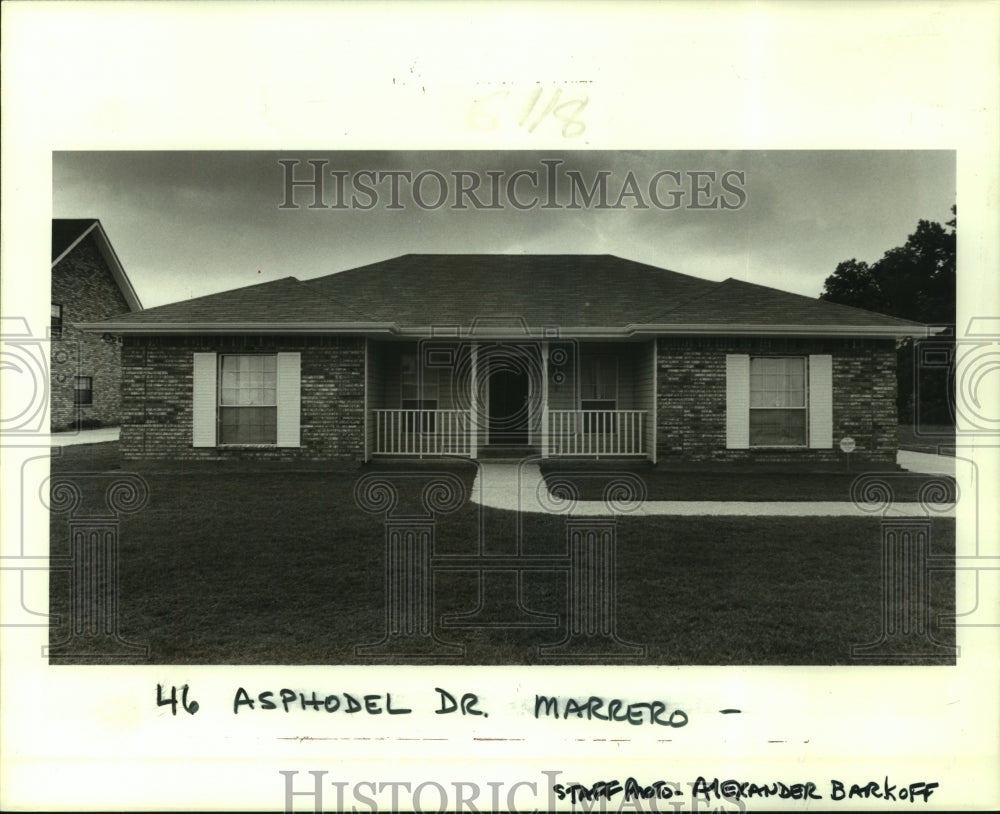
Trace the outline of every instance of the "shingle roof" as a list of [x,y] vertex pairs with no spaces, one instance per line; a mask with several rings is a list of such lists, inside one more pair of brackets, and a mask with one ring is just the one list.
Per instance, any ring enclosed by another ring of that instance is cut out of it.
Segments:
[[666,324],[732,324],[799,325],[831,324],[857,327],[870,326],[918,326],[919,323],[844,305],[807,297],[776,289],[729,278],[717,284],[706,294],[668,309],[650,322]]
[[414,326],[471,326],[473,322],[501,318],[521,318],[530,326],[609,327],[644,321],[667,303],[683,301],[709,291],[715,283],[608,255],[420,255],[412,254],[304,282],[310,289],[339,302],[348,302],[376,320]]
[[113,322],[131,325],[152,325],[198,323],[253,323],[366,322],[371,320],[367,316],[319,296],[302,282],[293,277],[286,278],[186,300],[123,315]]
[[731,279],[718,283],[608,255],[482,255],[412,254],[302,282],[293,277],[192,299],[122,316],[112,321],[124,332],[165,327],[220,330],[267,326],[323,330],[339,324],[383,330],[425,330],[435,327],[469,329],[479,324],[505,320],[508,325],[521,321],[535,331],[548,327],[588,330],[630,331],[645,326],[684,326],[786,328],[790,326],[827,327],[833,332],[878,328],[882,332],[912,333],[922,328],[921,324]]

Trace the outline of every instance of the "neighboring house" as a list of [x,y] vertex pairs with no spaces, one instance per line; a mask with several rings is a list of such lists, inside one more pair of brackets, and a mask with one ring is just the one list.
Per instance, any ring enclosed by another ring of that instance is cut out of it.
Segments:
[[77,322],[91,323],[140,310],[142,306],[100,222],[95,219],[54,219],[52,223],[50,398],[50,427],[53,432],[80,427],[120,424],[121,355],[119,338],[107,332],[85,332],[76,327]]
[[547,456],[630,456],[662,462],[707,462],[841,464],[840,439],[855,439],[854,460],[893,465],[896,453],[896,342],[899,337],[927,335],[924,325],[730,279],[713,282],[606,255],[410,255],[303,282],[292,277],[120,316],[86,328],[123,337],[122,454],[125,459],[190,459],[363,460],[401,455],[481,457],[499,451]]

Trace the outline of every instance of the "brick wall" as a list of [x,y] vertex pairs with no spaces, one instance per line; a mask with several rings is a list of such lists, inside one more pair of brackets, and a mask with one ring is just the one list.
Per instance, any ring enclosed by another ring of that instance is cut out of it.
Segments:
[[[120,346],[117,340],[83,332],[72,326],[74,322],[99,321],[131,310],[97,247],[94,237],[89,235],[53,268],[51,274],[51,301],[63,307],[62,338],[54,338],[51,344],[50,409],[50,424],[52,431],[74,428],[78,414],[82,422],[116,426],[120,419]],[[93,404],[76,407],[73,402],[77,376],[87,376],[93,379]]]
[[[896,376],[895,344],[893,340],[840,340],[834,339],[664,337],[658,338],[657,407],[657,450],[662,463],[685,461],[764,463],[842,464],[844,459],[837,443],[845,436],[854,437],[857,447],[853,461],[892,465],[897,451]],[[752,354],[832,354],[833,367],[833,450],[804,449],[786,450],[766,449],[726,450],[726,355],[731,353]]]
[[[123,369],[121,450],[123,460],[237,460],[362,461],[364,456],[364,340],[357,337],[126,337],[122,350]],[[853,461],[892,464],[896,456],[895,353],[893,340],[825,340],[710,338],[658,338],[657,383],[657,451],[661,463],[681,462],[842,464],[844,458],[836,443],[848,434],[858,442]],[[301,448],[196,448],[192,446],[192,354],[201,351],[236,353],[294,351],[301,352]],[[831,354],[833,358],[833,450],[726,450],[726,397],[725,360],[728,353],[767,354]]]
[[[342,460],[364,460],[364,339],[355,337],[125,337],[123,351],[121,454],[123,460],[296,460],[303,461]],[[227,353],[279,352],[292,351],[301,353],[301,446],[297,448],[196,448],[192,446],[193,353],[208,351]]]

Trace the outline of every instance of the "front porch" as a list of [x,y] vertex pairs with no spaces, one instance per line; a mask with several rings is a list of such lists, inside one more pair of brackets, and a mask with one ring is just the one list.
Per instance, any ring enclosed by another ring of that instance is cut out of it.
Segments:
[[655,346],[652,341],[627,343],[548,341],[443,342],[439,339],[416,342],[369,342],[366,355],[366,457],[405,456],[458,456],[471,458],[531,454],[547,457],[630,457],[655,459]]

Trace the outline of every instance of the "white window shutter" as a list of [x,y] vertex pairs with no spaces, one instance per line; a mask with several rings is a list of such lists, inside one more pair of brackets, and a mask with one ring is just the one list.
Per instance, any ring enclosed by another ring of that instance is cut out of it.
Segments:
[[300,423],[301,387],[300,354],[296,352],[277,353],[277,447],[300,447]]
[[832,398],[832,355],[810,355],[809,360],[809,447],[828,449],[833,447]]
[[193,378],[192,443],[194,447],[216,447],[217,355],[213,352],[194,352],[193,357]]
[[749,355],[728,354],[726,358],[726,448],[731,449],[745,449],[749,447]]

